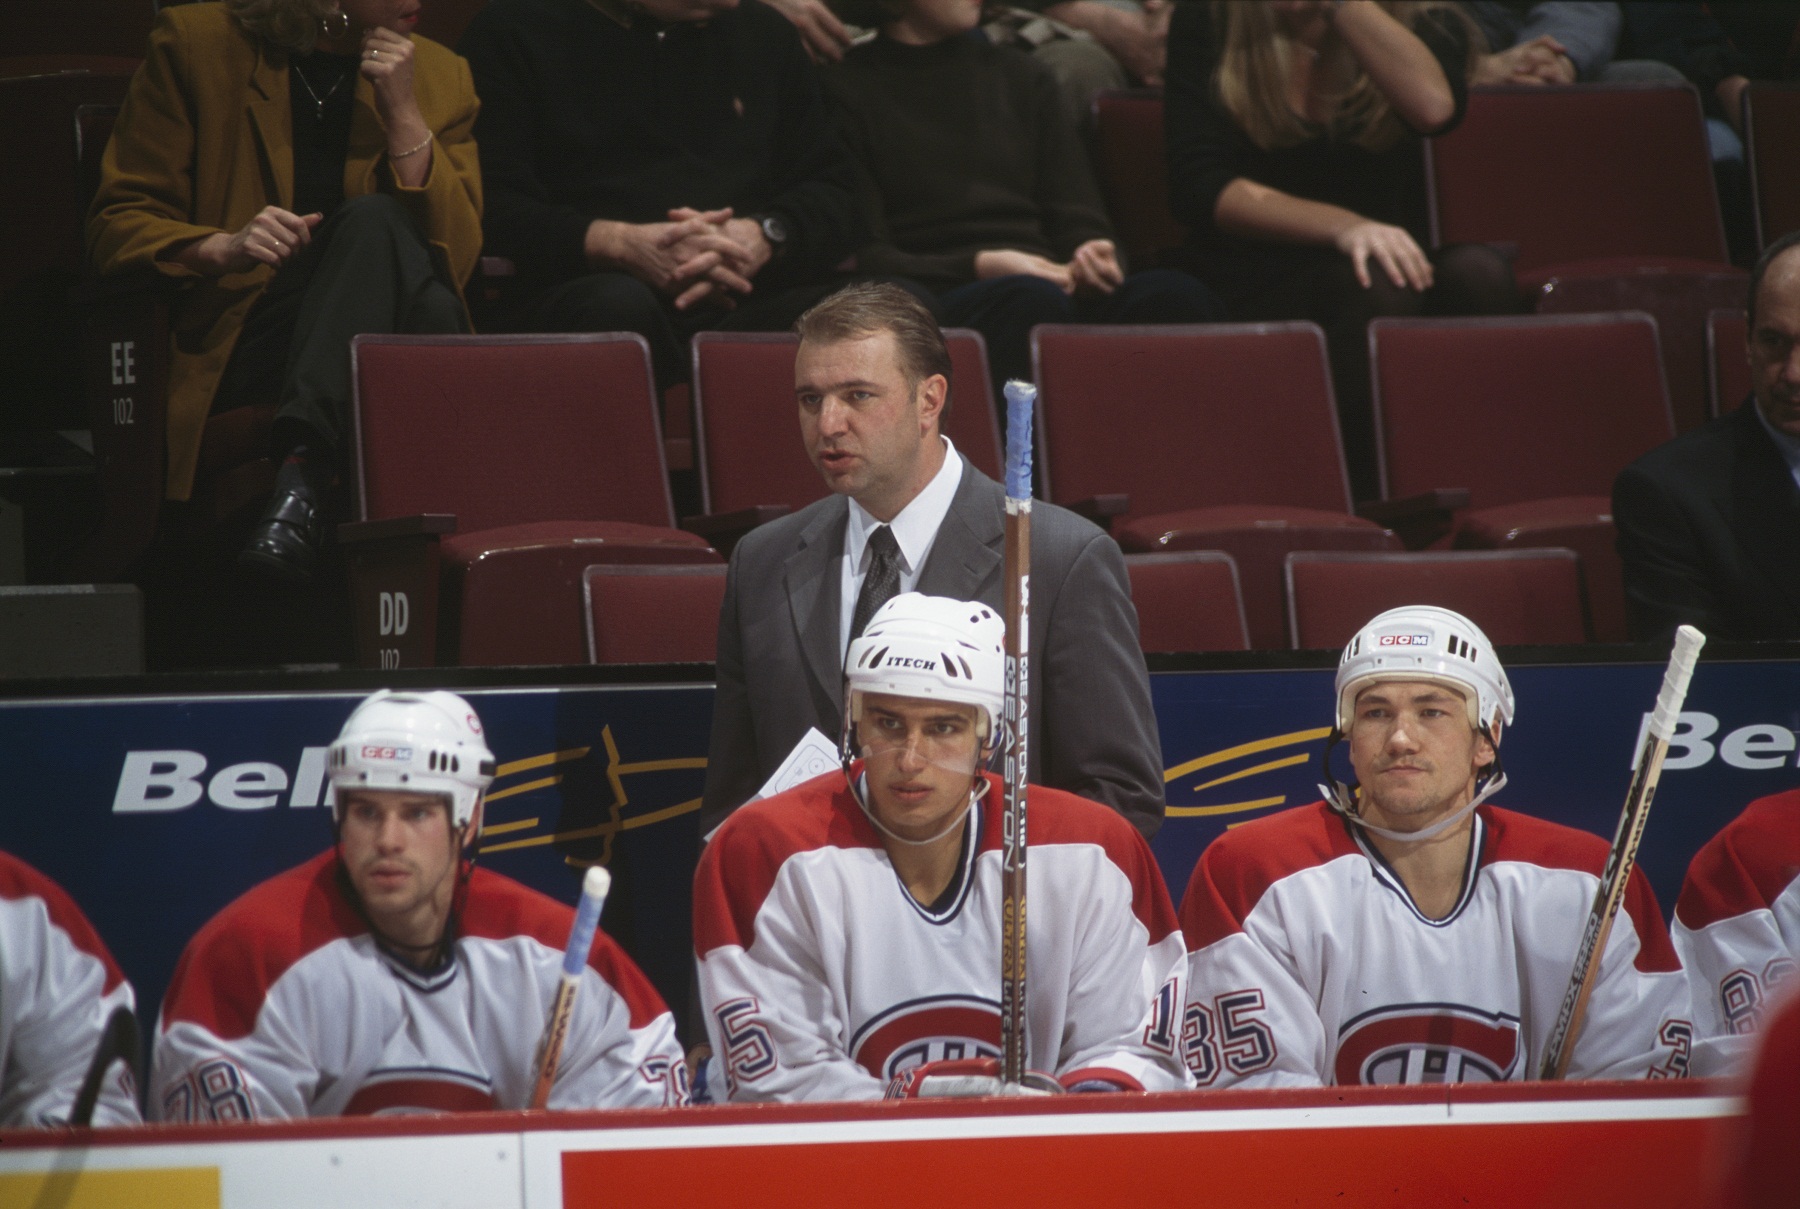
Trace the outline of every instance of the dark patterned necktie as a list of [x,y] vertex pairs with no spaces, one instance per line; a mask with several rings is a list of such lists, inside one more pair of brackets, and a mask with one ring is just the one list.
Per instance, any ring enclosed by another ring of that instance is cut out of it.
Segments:
[[853,610],[850,638],[851,642],[861,636],[870,619],[897,591],[900,579],[901,559],[898,545],[889,526],[881,525],[872,531],[868,540],[870,563]]

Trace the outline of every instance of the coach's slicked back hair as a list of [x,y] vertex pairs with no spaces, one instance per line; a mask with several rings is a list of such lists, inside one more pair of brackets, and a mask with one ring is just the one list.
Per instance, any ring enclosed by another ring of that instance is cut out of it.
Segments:
[[1800,229],[1786,234],[1767,247],[1757,259],[1749,279],[1746,310],[1748,331],[1754,334],[1758,294],[1767,270],[1774,260],[1800,244]]
[[319,21],[335,8],[334,0],[223,0],[226,6],[239,25],[255,38],[274,46],[305,54],[314,47],[320,34]]
[[888,283],[859,283],[842,288],[815,305],[798,318],[793,330],[804,341],[831,343],[859,339],[884,331],[893,333],[903,374],[913,389],[926,378],[939,373],[949,382],[952,365],[948,349],[935,316],[917,296],[902,287]]

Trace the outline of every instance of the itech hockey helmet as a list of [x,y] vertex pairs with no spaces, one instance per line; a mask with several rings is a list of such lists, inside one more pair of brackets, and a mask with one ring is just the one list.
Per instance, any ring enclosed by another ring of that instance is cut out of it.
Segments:
[[862,693],[876,693],[970,704],[979,709],[979,736],[984,748],[992,745],[1000,733],[1003,697],[1005,624],[994,610],[985,604],[907,592],[889,599],[872,617],[863,634],[851,643],[846,660],[846,741],[850,722],[859,716]]
[[1453,611],[1431,606],[1407,606],[1385,611],[1367,623],[1345,646],[1336,675],[1336,729],[1347,735],[1353,718],[1356,696],[1365,688],[1380,681],[1419,680],[1441,684],[1459,690],[1466,699],[1470,726],[1487,734],[1497,746],[1502,726],[1511,724],[1514,714],[1514,696],[1507,677],[1488,638],[1472,621]]
[[419,693],[379,690],[356,707],[328,752],[329,802],[335,822],[341,822],[339,807],[341,792],[356,789],[398,790],[444,794],[450,799],[452,827],[466,828],[495,772],[495,759],[484,740],[481,722],[472,707],[460,696],[443,690]]

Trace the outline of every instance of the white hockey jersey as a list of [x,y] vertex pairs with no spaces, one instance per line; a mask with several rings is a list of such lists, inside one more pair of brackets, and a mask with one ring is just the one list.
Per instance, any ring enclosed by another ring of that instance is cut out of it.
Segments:
[[[1001,794],[999,779],[987,773],[987,788],[969,817],[961,868],[940,902],[924,908],[906,890],[839,771],[733,813],[708,844],[696,874],[695,923],[701,993],[715,1061],[733,1101],[879,1099],[893,1075],[934,1059],[998,1057],[1000,1032]],[[1128,1089],[1165,1090],[1188,1086],[1176,1044],[1185,955],[1174,913],[1148,845],[1115,813],[1073,795],[1033,785],[1030,790],[1027,926],[1029,1067],[1056,1075],[1068,1086],[1095,1079]]]
[[1675,911],[1673,941],[1693,988],[1696,1034],[1696,1074],[1731,1074],[1747,1062],[1772,992],[1793,973],[1800,952],[1800,789],[1756,800],[1697,852],[1691,863]]
[[[66,1122],[111,1013],[118,1007],[136,1010],[133,990],[84,915],[60,886],[22,861],[0,851],[0,1128],[53,1126]],[[140,1124],[135,1082],[123,1064],[115,1063],[103,1082],[91,1122],[95,1127]]]
[[[221,911],[187,944],[163,1003],[153,1067],[149,1112],[167,1121],[222,1121],[528,1107],[537,1049],[546,1025],[574,910],[494,872],[477,868],[466,886],[452,958],[440,969],[424,974],[383,952],[345,893],[335,852],[329,851],[256,887]],[[597,932],[549,1101],[549,1108],[654,1107],[686,1103],[686,1072],[670,1014],[641,972],[609,938]]]
[[[1497,1081],[1534,1078],[1571,977],[1573,963],[1609,846],[1584,832],[1484,804],[1476,812],[1464,888],[1452,912],[1435,922],[1419,912],[1397,876],[1362,834],[1321,802],[1245,824],[1216,839],[1203,854],[1189,883],[1181,916],[1190,951],[1189,998],[1183,1025],[1183,1054],[1203,1087]],[[1570,1078],[1677,1077],[1687,1073],[1692,1031],[1687,986],[1646,878],[1634,868],[1572,1056]]]

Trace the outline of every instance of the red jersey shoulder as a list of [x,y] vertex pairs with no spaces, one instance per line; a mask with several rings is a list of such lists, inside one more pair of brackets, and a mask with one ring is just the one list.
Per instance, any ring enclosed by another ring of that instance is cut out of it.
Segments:
[[[527,936],[559,955],[565,950],[574,921],[574,908],[497,872],[477,867],[472,873],[460,920],[461,935],[473,939],[503,940]],[[658,993],[627,954],[605,933],[597,930],[588,955],[588,965],[626,1002],[633,1029],[643,1027],[667,1010]]]
[[185,946],[166,993],[163,1011],[165,1024],[178,1020],[199,1023],[221,1038],[232,1039],[250,1034],[269,988],[298,961],[335,940],[362,934],[368,930],[337,885],[337,853],[333,848],[252,888],[217,913]]
[[1217,837],[1200,856],[1183,897],[1180,919],[1189,951],[1198,951],[1242,929],[1243,922],[1270,888],[1286,878],[1345,856],[1360,854],[1342,819],[1322,801],[1252,820]]
[[842,772],[834,770],[772,797],[741,806],[719,827],[706,845],[695,874],[694,917],[696,951],[702,956],[725,944],[749,948],[754,942],[754,921],[785,863],[795,855],[825,848],[879,848],[878,837],[850,793]]
[[[1600,878],[1611,850],[1609,842],[1592,833],[1496,806],[1486,805],[1480,808],[1490,825],[1486,863],[1517,862],[1549,869],[1568,870]],[[1628,880],[1623,905],[1640,945],[1633,965],[1642,973],[1664,973],[1681,969],[1655,894],[1641,868],[1634,865]]]
[[1726,919],[1768,907],[1800,874],[1800,789],[1755,800],[1701,848],[1691,861],[1676,908],[1676,917],[1686,928],[1697,930]]
[[[1111,808],[1069,792],[1034,784],[1029,786],[1028,844],[1032,849],[1062,845],[1098,846],[1133,886],[1133,911],[1155,943],[1179,929],[1161,873],[1149,846],[1137,829]],[[989,788],[983,799],[982,851],[999,851],[1004,843],[1004,785],[996,774],[988,773]]]
[[34,897],[43,903],[50,922],[65,933],[76,948],[100,961],[105,970],[104,994],[109,994],[124,980],[122,972],[90,922],[74,901],[59,884],[24,861],[0,850],[0,899],[15,900]]

